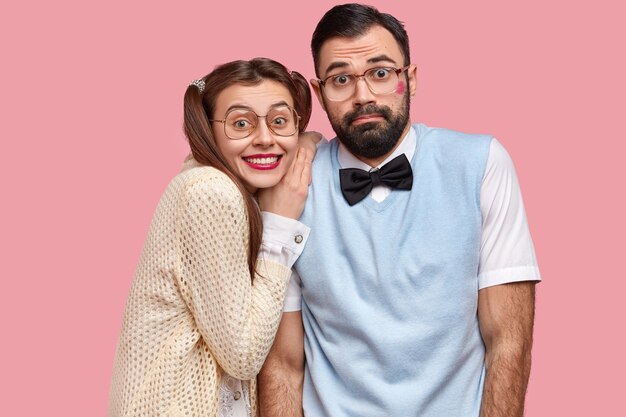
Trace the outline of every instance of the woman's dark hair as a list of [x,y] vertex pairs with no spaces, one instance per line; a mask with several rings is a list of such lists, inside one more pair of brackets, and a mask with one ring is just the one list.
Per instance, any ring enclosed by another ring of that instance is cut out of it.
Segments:
[[185,92],[184,101],[184,131],[189,143],[193,157],[198,163],[216,168],[224,173],[235,183],[243,197],[248,217],[249,234],[248,262],[251,278],[256,274],[256,263],[262,237],[262,223],[259,209],[253,197],[240,179],[229,165],[217,145],[208,119],[215,118],[214,110],[218,95],[229,86],[236,85],[256,86],[265,80],[275,81],[287,88],[294,102],[294,108],[300,117],[299,128],[300,133],[306,128],[311,114],[311,94],[307,81],[298,72],[291,72],[280,63],[266,58],[256,58],[248,61],[240,60],[222,64],[200,80],[206,83],[202,92],[196,85],[190,85]]
[[409,41],[407,33],[402,23],[393,16],[389,14],[379,12],[376,8],[366,5],[354,3],[350,3],[336,6],[329,10],[322,18],[319,22],[313,34],[311,42],[311,47],[315,68],[316,74],[319,78],[319,53],[324,43],[328,40],[335,37],[352,38],[360,37],[369,31],[372,27],[377,25],[382,27],[389,31],[398,43],[404,56],[404,65],[409,65],[410,61],[410,56]]

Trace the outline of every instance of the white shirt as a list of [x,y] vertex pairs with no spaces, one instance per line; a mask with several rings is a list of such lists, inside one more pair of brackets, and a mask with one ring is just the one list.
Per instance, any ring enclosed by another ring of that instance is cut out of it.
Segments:
[[[527,222],[520,189],[512,160],[504,148],[497,140],[492,139],[485,171],[481,184],[480,201],[482,224],[478,282],[480,289],[505,283],[530,280],[539,281],[540,277],[534,249]],[[411,128],[399,145],[378,167],[382,166],[392,159],[404,153],[410,162],[415,154],[417,142],[415,130]],[[301,297],[300,278],[294,270],[288,287],[284,311],[299,311],[301,307]],[[355,157],[341,143],[338,150],[338,162],[342,168],[360,168],[368,171],[373,168]],[[393,191],[383,184],[373,188],[368,196],[380,203]]]

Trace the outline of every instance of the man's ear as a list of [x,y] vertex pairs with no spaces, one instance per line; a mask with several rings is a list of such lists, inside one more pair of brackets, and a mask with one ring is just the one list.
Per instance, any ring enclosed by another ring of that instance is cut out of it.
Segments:
[[409,83],[409,87],[410,95],[413,96],[415,95],[417,86],[417,77],[416,73],[417,68],[415,64],[410,64],[408,69],[407,71]]
[[311,79],[310,82],[312,88],[317,98],[320,105],[325,112],[326,112],[325,104],[323,98],[321,90],[321,86],[319,80],[315,79]]

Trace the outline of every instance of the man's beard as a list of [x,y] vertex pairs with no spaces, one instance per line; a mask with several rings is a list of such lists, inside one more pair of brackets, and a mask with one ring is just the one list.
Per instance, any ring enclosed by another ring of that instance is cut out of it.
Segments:
[[[409,120],[410,97],[407,91],[400,109],[394,114],[388,106],[367,105],[347,114],[341,120],[330,118],[330,122],[340,142],[354,155],[369,159],[376,159],[391,152],[398,142]],[[370,122],[356,125],[351,124],[356,118],[368,114],[380,114],[385,121]]]

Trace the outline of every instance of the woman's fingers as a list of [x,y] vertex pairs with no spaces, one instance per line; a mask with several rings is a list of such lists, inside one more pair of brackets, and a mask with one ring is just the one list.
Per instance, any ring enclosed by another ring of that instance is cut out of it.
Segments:
[[[291,166],[285,176],[284,181],[291,187],[299,187],[303,182],[303,176],[306,171],[310,171],[310,163],[307,156],[308,152],[306,148],[299,147],[296,154]],[[303,183],[308,185],[308,182]]]
[[301,183],[307,186],[311,183],[312,178],[311,177],[311,173],[313,157],[312,153],[308,149],[304,149],[303,156],[303,165],[301,175]]
[[311,168],[313,157],[313,153],[308,149],[301,146],[298,150],[296,157],[292,165],[292,177],[288,181],[296,188],[300,188],[302,187],[306,189],[311,182]]

